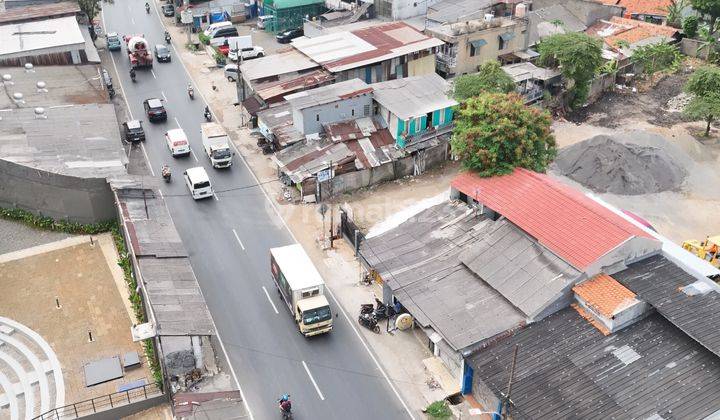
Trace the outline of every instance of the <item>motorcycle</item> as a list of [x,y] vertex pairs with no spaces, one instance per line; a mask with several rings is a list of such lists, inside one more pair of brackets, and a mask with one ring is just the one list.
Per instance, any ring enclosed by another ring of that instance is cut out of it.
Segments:
[[171,38],[170,34],[166,31],[165,30],[164,38],[167,44],[170,44],[171,40]]
[[194,99],[194,90],[192,86],[188,85],[187,90],[189,96],[191,100]]
[[359,324],[378,334],[380,333],[380,328],[378,324],[378,321],[374,313],[373,304],[361,304],[360,314],[358,319]]
[[115,95],[115,91],[113,87],[109,87],[111,88],[108,88],[108,93],[111,100]]
[[146,2],[145,9],[147,14],[150,14],[150,5],[147,3]]
[[169,166],[165,164],[165,165],[162,166],[161,173],[162,176],[166,183],[171,181],[171,172]]
[[131,69],[130,71],[130,75],[132,82],[136,82],[136,74],[134,70],[135,69]]
[[207,122],[210,122],[212,118],[212,115],[208,107],[206,107],[204,112],[204,116]]
[[285,395],[280,399],[276,402],[279,404],[279,409],[282,415],[283,420],[292,420],[292,405],[289,399],[289,395]]

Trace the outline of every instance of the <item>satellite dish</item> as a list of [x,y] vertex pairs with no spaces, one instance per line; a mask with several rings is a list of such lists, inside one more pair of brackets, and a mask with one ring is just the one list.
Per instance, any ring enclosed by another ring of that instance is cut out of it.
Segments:
[[38,119],[47,119],[47,116],[43,107],[36,107],[35,109],[34,107],[35,118]]
[[400,330],[405,330],[409,329],[412,325],[414,321],[412,316],[408,313],[403,313],[405,314],[401,314],[396,318],[395,323],[396,328]]
[[36,84],[37,90],[39,93],[42,92],[48,92],[48,89],[46,89],[47,84],[43,81],[38,81]]

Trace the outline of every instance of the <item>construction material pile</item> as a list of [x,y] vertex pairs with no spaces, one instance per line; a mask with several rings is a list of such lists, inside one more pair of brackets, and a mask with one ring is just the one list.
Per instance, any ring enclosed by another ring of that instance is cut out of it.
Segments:
[[[660,135],[639,131],[613,135],[598,135],[589,139],[562,149],[558,154],[555,165],[561,173],[595,192],[610,193],[621,195],[636,195],[678,190],[682,185],[687,173],[682,153],[675,153],[677,148]],[[679,158],[679,163],[675,156]]]

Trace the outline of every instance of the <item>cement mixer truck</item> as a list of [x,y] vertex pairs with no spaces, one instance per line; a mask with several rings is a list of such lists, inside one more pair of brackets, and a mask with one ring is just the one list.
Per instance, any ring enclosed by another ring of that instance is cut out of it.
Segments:
[[135,69],[142,68],[151,68],[153,63],[153,57],[146,39],[141,35],[126,35],[124,38],[126,45],[131,68]]

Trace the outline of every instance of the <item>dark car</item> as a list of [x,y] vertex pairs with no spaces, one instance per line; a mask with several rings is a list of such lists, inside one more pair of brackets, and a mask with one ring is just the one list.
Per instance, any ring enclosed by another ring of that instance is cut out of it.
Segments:
[[167,120],[167,114],[161,100],[156,98],[152,98],[150,99],[146,99],[143,103],[144,108],[149,121],[153,122],[156,121],[163,121]]
[[175,14],[175,8],[173,4],[165,4],[161,7],[163,15],[167,17],[173,17]]
[[282,43],[280,44],[286,43],[290,43],[294,39],[303,36],[304,32],[302,28],[296,28],[279,33],[276,37],[277,42]]
[[142,122],[138,120],[131,120],[123,123],[122,125],[123,135],[126,141],[130,142],[141,141],[145,141],[145,134],[144,130],[142,126]]
[[171,54],[169,48],[164,45],[160,44],[156,44],[158,45],[155,45],[154,50],[155,56],[159,62],[170,62],[171,60]]

